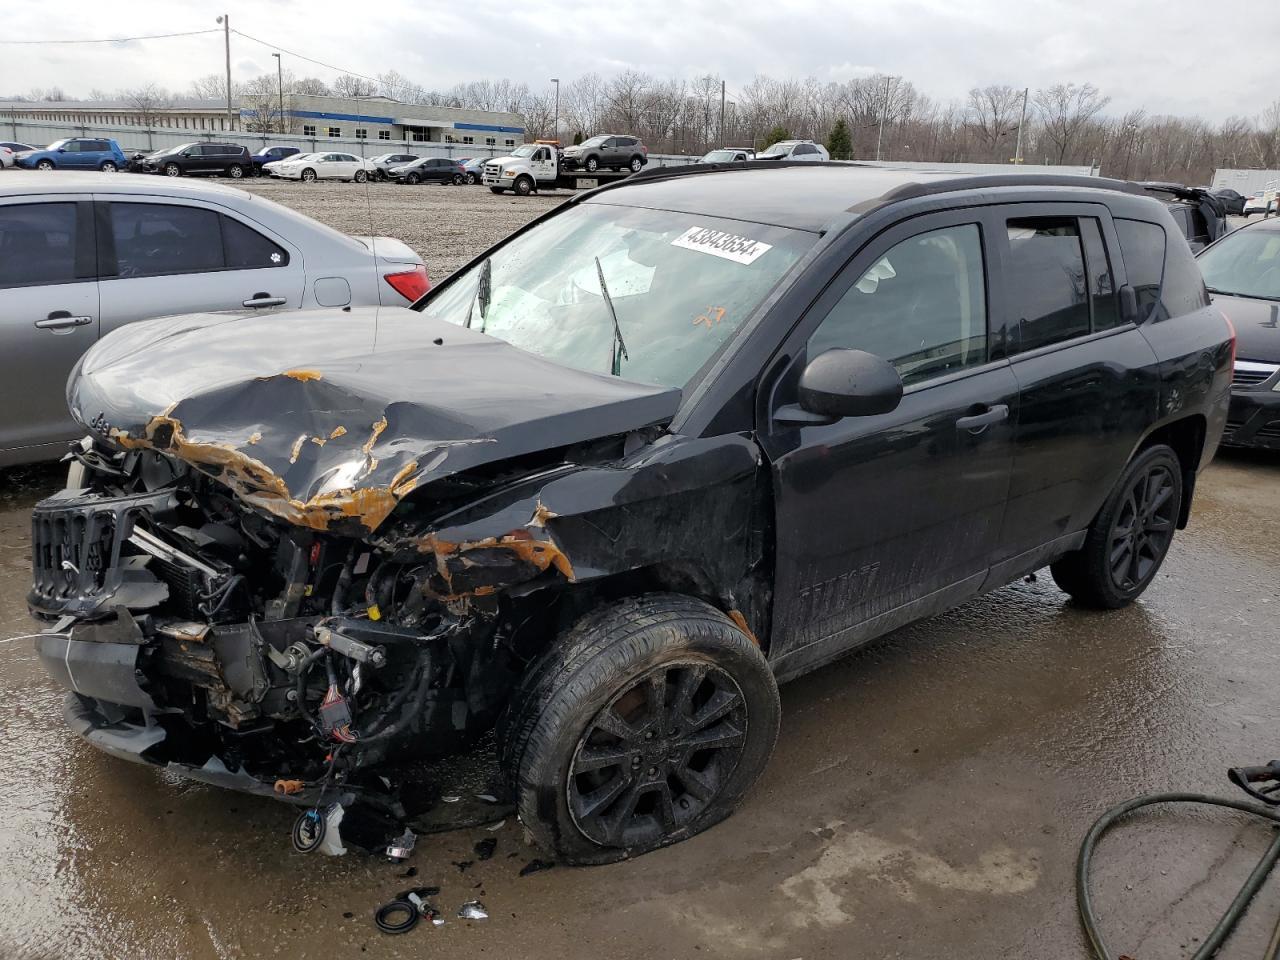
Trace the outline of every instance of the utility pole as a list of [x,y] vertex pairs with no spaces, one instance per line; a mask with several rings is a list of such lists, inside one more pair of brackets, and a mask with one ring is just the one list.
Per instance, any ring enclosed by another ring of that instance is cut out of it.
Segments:
[[279,118],[280,128],[281,133],[287,132],[285,125],[285,115],[283,99],[282,70],[282,63],[281,54],[277,52],[271,55],[277,59],[278,73]]
[[889,108],[890,86],[891,82],[901,78],[893,76],[885,76],[885,97],[879,125],[879,131],[877,140],[876,157],[876,161],[881,161],[881,153],[883,134]]
[[555,104],[553,128],[553,139],[560,141],[558,124],[560,97],[560,82],[559,78],[551,78],[551,82],[555,85]]
[[725,144],[725,116],[726,94],[726,83],[722,78],[721,85],[720,118],[719,121],[719,135],[716,147],[723,147]]
[[1017,139],[1015,153],[1012,163],[1016,164],[1023,164],[1022,147],[1023,132],[1026,114],[1029,91],[1029,87],[1024,89],[1024,95],[1022,105],[1020,118],[1017,131]]
[[229,32],[229,15],[225,14],[217,18],[217,23],[222,24],[224,28],[226,79],[227,121],[229,130],[234,128],[232,108],[231,67]]

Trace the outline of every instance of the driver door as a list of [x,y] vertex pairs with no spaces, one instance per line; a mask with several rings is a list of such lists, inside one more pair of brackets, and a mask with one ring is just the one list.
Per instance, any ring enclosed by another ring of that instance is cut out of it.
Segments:
[[[776,516],[776,581],[771,658],[779,675],[798,672],[898,626],[946,608],[980,589],[996,549],[1010,483],[1018,385],[999,348],[989,339],[986,246],[990,227],[981,211],[958,211],[917,218],[888,230],[852,257],[799,323],[783,353],[795,358],[774,386],[758,429],[771,463]],[[797,406],[797,383],[807,361],[836,346],[866,350],[892,362],[905,382],[901,404],[887,414],[836,419],[810,415]]]
[[547,181],[556,179],[556,171],[550,147],[541,147],[534,155],[531,162],[531,168],[536,181]]

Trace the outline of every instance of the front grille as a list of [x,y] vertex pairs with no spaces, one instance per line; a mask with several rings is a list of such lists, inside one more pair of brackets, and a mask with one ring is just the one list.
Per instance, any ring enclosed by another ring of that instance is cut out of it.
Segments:
[[65,600],[77,594],[94,596],[103,593],[117,548],[115,540],[116,515],[112,510],[32,512],[32,557],[34,589],[51,600]]
[[1249,388],[1256,387],[1265,383],[1280,371],[1280,365],[1250,361],[1237,361],[1233,374],[1232,385],[1236,387]]

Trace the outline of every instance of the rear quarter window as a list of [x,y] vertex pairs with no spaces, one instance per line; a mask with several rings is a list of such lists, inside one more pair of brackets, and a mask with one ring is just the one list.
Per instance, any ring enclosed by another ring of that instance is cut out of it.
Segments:
[[1137,294],[1140,319],[1158,321],[1191,313],[1208,305],[1209,299],[1201,273],[1188,245],[1184,242],[1168,242],[1164,228],[1153,223],[1118,218],[1114,220],[1129,283]]

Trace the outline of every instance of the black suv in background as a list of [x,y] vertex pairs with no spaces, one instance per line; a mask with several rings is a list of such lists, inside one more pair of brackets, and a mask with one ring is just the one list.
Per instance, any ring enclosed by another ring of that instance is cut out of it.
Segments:
[[1180,232],[1185,236],[1193,252],[1197,252],[1225,235],[1228,230],[1226,209],[1222,201],[1205,188],[1189,187],[1180,184],[1157,182],[1145,182],[1142,187],[1164,202]]
[[266,796],[281,776],[304,781],[293,801],[314,807],[337,794],[400,811],[429,808],[440,790],[407,774],[416,758],[459,751],[494,729],[506,789],[531,835],[560,862],[614,861],[690,837],[728,816],[766,766],[779,728],[779,682],[816,669],[868,641],[1049,565],[1056,583],[1083,606],[1117,609],[1139,598],[1159,571],[1226,423],[1234,337],[1166,208],[1133,183],[1024,173],[984,177],[828,163],[780,162],[657,169],[567,200],[451,275],[410,308],[174,317],[118,329],[87,350],[66,387],[71,411],[88,433],[77,483],[34,508],[30,608],[50,629],[35,640],[44,669],[66,689],[69,724],[109,753]]
[[[264,164],[284,159],[299,153],[299,148],[290,146],[273,146],[258,151],[250,157],[253,175],[262,176],[262,168]],[[206,147],[215,145],[202,145]]]
[[626,168],[638,173],[648,162],[647,148],[636,136],[622,135],[601,135],[590,138],[581,144],[564,148],[561,155],[561,162],[564,168],[570,170],[580,167],[588,172],[594,172],[602,167],[616,171]]
[[1242,194],[1230,188],[1221,188],[1210,191],[1221,203],[1227,215],[1244,216],[1244,208],[1247,198]]
[[240,178],[253,171],[253,161],[248,148],[237,144],[216,142],[201,142],[185,144],[153,153],[143,158],[140,165],[144,172],[162,174],[175,177],[185,175],[223,175],[233,178]]

